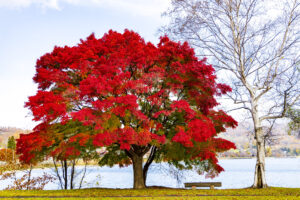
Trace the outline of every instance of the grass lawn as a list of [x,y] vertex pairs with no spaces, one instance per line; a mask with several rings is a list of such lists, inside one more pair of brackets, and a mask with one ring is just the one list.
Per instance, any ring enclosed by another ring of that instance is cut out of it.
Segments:
[[173,199],[178,200],[187,199],[194,200],[198,199],[203,200],[239,200],[246,199],[244,200],[253,199],[270,200],[285,199],[287,200],[300,199],[300,188],[275,188],[262,189],[223,189],[225,190],[217,189],[213,190],[199,189],[194,190],[176,189],[145,189],[141,190],[127,189],[92,189],[70,190],[56,190],[34,191],[0,191],[0,199],[10,199],[14,198],[23,199],[91,199],[140,199],[140,200],[144,199],[148,200],[152,199],[165,200],[163,199],[169,200]]

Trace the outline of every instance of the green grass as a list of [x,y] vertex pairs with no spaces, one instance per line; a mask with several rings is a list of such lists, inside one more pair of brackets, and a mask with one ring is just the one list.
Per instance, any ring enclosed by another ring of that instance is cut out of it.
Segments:
[[[291,196],[287,197],[276,197],[262,196],[260,197],[128,197],[130,198],[126,197],[113,198],[109,197],[105,198],[100,197],[96,198],[86,198],[82,197],[76,198],[69,197],[61,198],[55,198],[55,200],[62,200],[66,199],[68,200],[72,200],[76,199],[76,200],[80,199],[89,200],[100,200],[98,199],[105,200],[118,200],[122,199],[131,200],[295,200],[300,199],[300,197],[295,197]],[[52,199],[50,198],[42,198],[36,197],[38,198],[18,198],[18,199],[35,200],[39,200]],[[15,199],[17,198],[4,198],[7,199]]]
[[185,199],[194,200],[198,199],[205,200],[225,200],[260,199],[271,200],[284,199],[289,200],[298,199],[300,200],[300,188],[268,188],[266,189],[226,189],[222,190],[217,189],[213,190],[199,189],[195,190],[175,189],[144,189],[140,190],[128,189],[92,189],[70,190],[56,190],[34,191],[0,191],[0,197],[7,199],[15,198],[17,197],[20,199],[24,198],[29,199],[44,199],[55,198],[56,200],[61,199],[126,199],[130,200],[135,199],[143,199],[148,200],[152,199],[165,200],[180,200]]

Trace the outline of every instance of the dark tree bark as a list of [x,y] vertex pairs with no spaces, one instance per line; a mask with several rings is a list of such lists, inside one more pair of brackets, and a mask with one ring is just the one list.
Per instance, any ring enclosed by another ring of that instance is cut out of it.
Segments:
[[144,166],[143,171],[143,175],[144,183],[146,186],[146,182],[148,170],[153,161],[154,160],[157,149],[157,147],[153,146],[151,147],[151,151],[148,159]]
[[84,179],[86,174],[86,170],[88,162],[89,161],[85,161],[84,169],[83,174],[81,178],[80,184],[79,185],[79,189],[81,189],[82,185]]
[[31,180],[31,176],[33,167],[31,163],[30,165],[30,168],[28,173],[28,177],[27,181],[28,185],[27,184],[26,190],[29,190],[29,184]]
[[64,189],[68,189],[68,168],[67,161],[65,160],[63,160],[62,163],[63,176],[64,180]]
[[133,188],[136,189],[141,189],[146,188],[146,181],[147,173],[148,169],[154,158],[153,158],[151,162],[150,162],[149,158],[148,161],[146,163],[145,167],[147,168],[143,167],[143,158],[145,154],[149,151],[151,147],[152,147],[153,150],[154,147],[150,146],[150,145],[146,147],[142,147],[134,145],[133,144],[131,148],[128,152],[127,150],[125,151],[128,156],[132,161],[134,178],[133,179]]
[[71,171],[70,184],[70,189],[74,189],[74,182],[75,168],[75,162],[77,161],[73,160],[71,161],[72,165]]
[[57,165],[55,160],[53,157],[53,163],[55,168],[55,172],[58,179],[59,179],[59,184],[60,182],[61,189],[63,189],[63,185],[61,177],[59,173]]
[[142,189],[146,187],[145,184],[143,173],[143,156],[139,155],[133,155],[132,161],[133,163],[134,182],[134,189]]

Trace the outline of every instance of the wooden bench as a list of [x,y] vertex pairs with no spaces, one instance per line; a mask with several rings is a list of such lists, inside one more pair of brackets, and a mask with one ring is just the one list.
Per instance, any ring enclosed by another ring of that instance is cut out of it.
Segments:
[[186,188],[191,187],[193,189],[195,189],[197,187],[210,187],[210,189],[214,189],[214,187],[221,187],[222,185],[222,183],[220,182],[190,182],[188,183],[184,183],[184,184]]

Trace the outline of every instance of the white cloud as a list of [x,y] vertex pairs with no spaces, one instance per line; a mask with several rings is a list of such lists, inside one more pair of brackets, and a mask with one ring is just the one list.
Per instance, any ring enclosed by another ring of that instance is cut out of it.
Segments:
[[0,0],[0,7],[7,7],[12,9],[19,8],[23,8],[28,7],[35,4],[43,8],[46,8],[59,9],[58,5],[58,1],[60,0]]
[[44,9],[55,9],[59,10],[63,9],[61,4],[66,4],[78,6],[92,6],[107,7],[117,9],[123,11],[129,12],[130,14],[137,15],[150,16],[157,15],[163,12],[167,8],[170,3],[170,0],[113,0],[0,0],[0,7],[7,7],[12,9],[21,8],[25,8],[34,5],[36,5]]
[[92,0],[90,1],[94,3],[101,6],[107,6],[124,10],[131,12],[133,14],[146,15],[148,16],[160,14],[162,12],[166,9],[170,2],[170,0],[150,0],[152,1],[146,0]]
[[3,7],[8,7],[12,8],[17,7],[25,7],[29,6],[32,2],[31,0],[9,0],[11,1],[4,0],[0,0],[0,6]]

